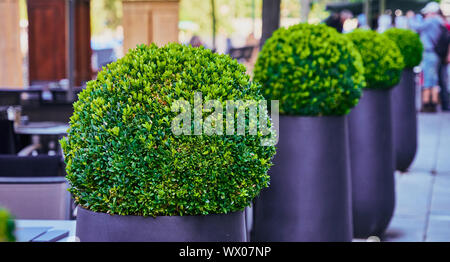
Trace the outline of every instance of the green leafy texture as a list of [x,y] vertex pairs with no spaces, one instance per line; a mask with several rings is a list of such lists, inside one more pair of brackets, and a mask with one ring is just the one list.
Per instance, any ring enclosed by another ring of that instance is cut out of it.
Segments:
[[172,102],[182,98],[194,106],[194,93],[202,91],[203,100],[216,99],[225,104],[225,100],[263,100],[259,86],[251,82],[245,72],[245,67],[226,55],[215,54],[205,48],[194,48],[177,44],[169,44],[163,47],[141,45],[116,62],[110,64],[99,73],[96,80],[88,82],[86,89],[80,93],[78,101],[74,103],[74,113],[71,118],[68,136],[60,141],[65,155],[67,178],[71,184],[70,191],[78,204],[93,211],[123,215],[160,216],[224,213],[241,210],[269,184],[268,172],[275,150],[273,146],[261,147],[262,134],[241,136],[235,135],[173,135],[170,122],[179,114],[171,111]]
[[396,43],[402,54],[406,68],[412,68],[420,64],[422,57],[423,47],[422,43],[418,34],[411,30],[407,29],[394,28],[390,28],[383,33],[390,39]]
[[361,90],[365,85],[362,59],[349,40],[334,29],[324,25],[299,24],[286,28],[281,28],[275,31],[271,37],[265,43],[260,53],[254,69],[254,80],[263,85],[263,95],[269,100],[280,100],[280,114],[291,115],[318,116],[325,115],[345,115],[357,104],[361,95]]
[[10,214],[6,209],[0,208],[0,242],[14,242],[15,240],[14,232],[15,228],[14,220]]
[[345,35],[353,42],[360,53],[363,60],[365,71],[365,77],[367,84],[367,88],[372,89],[388,89],[398,84],[404,65],[403,57],[399,49],[395,43],[386,36],[371,30],[357,29],[352,32]]

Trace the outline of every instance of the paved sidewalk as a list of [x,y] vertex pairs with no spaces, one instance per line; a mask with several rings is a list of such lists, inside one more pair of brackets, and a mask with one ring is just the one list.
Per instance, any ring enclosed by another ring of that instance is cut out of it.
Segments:
[[418,120],[419,134],[418,149],[415,160],[407,173],[396,173],[396,193],[397,197],[395,213],[390,225],[382,241],[450,241],[450,113],[438,113],[436,114],[420,114]]

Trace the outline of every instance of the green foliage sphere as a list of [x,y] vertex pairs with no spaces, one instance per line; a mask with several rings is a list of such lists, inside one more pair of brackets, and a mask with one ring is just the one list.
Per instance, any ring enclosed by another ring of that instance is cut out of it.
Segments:
[[88,82],[86,89],[80,93],[78,101],[74,103],[74,113],[70,121],[70,127],[67,138],[60,140],[65,157],[67,176],[71,186],[69,190],[80,205],[93,211],[123,215],[157,216],[200,215],[231,212],[241,210],[269,184],[268,172],[275,150],[274,146],[261,146],[262,134],[254,135],[175,135],[171,129],[171,122],[180,113],[172,112],[171,104],[182,98],[193,106],[195,93],[202,92],[203,100],[216,99],[224,106],[226,100],[263,100],[259,86],[251,82],[245,72],[245,67],[226,55],[213,54],[210,50],[175,44],[169,44],[163,47],[141,45],[127,53],[122,59],[110,64],[99,73],[96,80]]
[[412,68],[420,64],[422,59],[423,45],[418,34],[411,30],[407,29],[394,28],[390,28],[384,32],[387,37],[396,43],[402,53],[406,69],[407,68]]
[[12,217],[8,211],[6,209],[0,208],[0,242],[14,242],[15,240],[14,232],[15,226],[14,221]]
[[400,80],[401,73],[404,67],[403,57],[399,49],[395,43],[386,36],[371,30],[357,29],[352,32],[345,35],[353,42],[360,53],[365,67],[365,77],[367,84],[367,88],[374,89],[388,89],[396,85]]
[[344,36],[340,34],[334,29],[325,25],[298,24],[287,28],[281,28],[275,31],[271,37],[265,43],[260,53],[254,69],[254,80],[262,84],[264,96],[269,100],[280,100],[280,113],[288,115],[319,116],[324,115],[343,115],[348,113],[358,102],[361,95],[361,90],[365,85],[362,60],[352,43]]

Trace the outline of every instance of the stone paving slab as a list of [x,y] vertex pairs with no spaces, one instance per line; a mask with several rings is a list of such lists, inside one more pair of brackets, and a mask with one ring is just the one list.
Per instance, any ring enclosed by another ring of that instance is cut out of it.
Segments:
[[436,168],[436,160],[437,148],[439,141],[440,132],[441,124],[440,115],[436,114],[418,114],[418,146],[416,155],[414,160],[410,168],[410,172],[429,172]]
[[449,242],[450,240],[450,216],[436,216],[430,215],[430,218],[428,223],[428,227],[425,240],[431,242],[439,241],[440,242]]
[[401,174],[396,172],[396,194],[397,198],[396,207],[393,218],[383,238],[383,241],[441,241],[450,242],[450,113],[439,113],[437,114],[420,114],[418,118],[419,123],[418,130],[419,139],[417,155],[408,173]]
[[427,210],[430,203],[431,188],[433,177],[428,173],[421,172],[412,174],[410,173],[402,174],[396,173],[396,189],[397,193],[396,198],[396,206],[394,214],[400,216],[421,219],[425,220],[427,214]]
[[440,136],[438,144],[437,156],[436,171],[439,173],[450,172],[450,113],[442,113],[441,122]]
[[412,217],[406,217],[399,215],[395,215],[392,220],[387,231],[383,237],[381,241],[398,242],[422,242],[425,238],[425,233],[424,235],[426,224],[426,220]]
[[433,192],[431,198],[430,210],[429,217],[428,226],[426,234],[426,241],[450,241],[450,176],[444,173],[437,173],[435,177],[435,181],[433,187]]

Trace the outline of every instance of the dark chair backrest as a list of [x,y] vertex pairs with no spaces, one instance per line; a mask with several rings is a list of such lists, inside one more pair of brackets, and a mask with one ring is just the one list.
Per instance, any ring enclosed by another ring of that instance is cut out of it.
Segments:
[[248,60],[250,59],[254,48],[254,46],[244,46],[246,47],[234,48],[230,48],[229,53],[230,56],[235,59],[239,61],[243,59]]
[[21,90],[17,90],[17,89],[14,90],[10,89],[0,88],[0,106],[20,105],[21,103]]
[[0,177],[50,177],[63,176],[64,174],[62,171],[62,162],[60,156],[49,156],[45,155],[31,156],[1,155],[0,155]]
[[7,120],[0,120],[0,154],[15,154],[16,152],[16,136],[14,130],[14,126],[13,121]]
[[116,60],[113,48],[106,48],[102,49],[96,49],[92,51],[96,54],[97,60],[98,70],[101,70],[102,67]]

